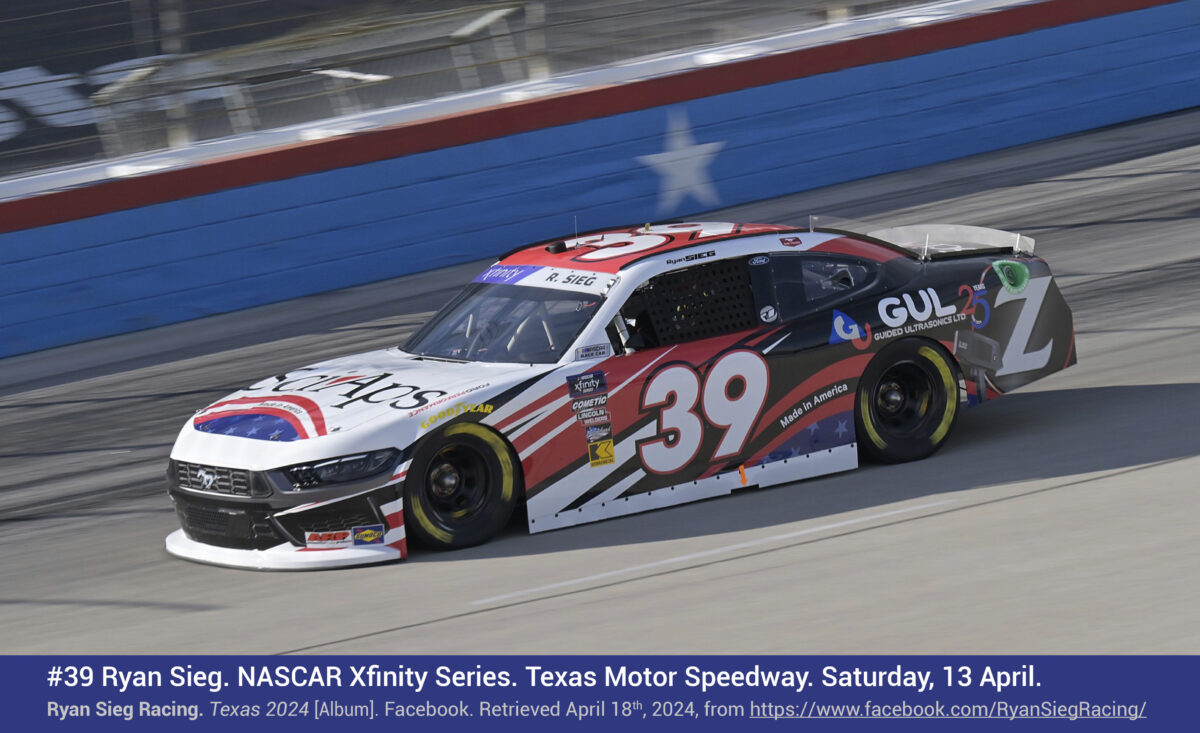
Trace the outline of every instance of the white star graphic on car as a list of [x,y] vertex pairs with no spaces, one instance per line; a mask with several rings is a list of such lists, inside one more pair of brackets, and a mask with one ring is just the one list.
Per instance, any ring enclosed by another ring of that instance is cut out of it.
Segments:
[[838,438],[841,438],[848,431],[847,422],[846,420],[840,420],[838,422],[834,432],[835,432]]
[[253,436],[259,432],[259,427],[251,427],[246,434],[247,437]]
[[697,143],[693,135],[685,111],[672,111],[668,117],[665,151],[636,157],[638,162],[651,168],[660,176],[661,184],[658,205],[658,215],[667,214],[675,210],[689,193],[701,203],[712,207],[720,204],[720,198],[713,183],[708,169],[714,157],[725,146],[726,142]]
[[810,433],[815,435],[819,428],[819,421],[810,425],[808,429]]

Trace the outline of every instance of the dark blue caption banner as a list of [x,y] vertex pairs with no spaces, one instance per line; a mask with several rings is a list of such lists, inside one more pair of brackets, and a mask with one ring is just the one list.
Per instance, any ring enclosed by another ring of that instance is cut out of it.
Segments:
[[395,729],[438,726],[439,730],[520,729],[573,730],[658,729],[725,730],[731,728],[941,730],[1067,726],[1074,729],[1196,730],[1195,703],[1200,657],[902,656],[757,657],[737,656],[356,656],[151,656],[3,657],[0,663],[4,726],[10,730],[173,730],[216,731],[306,727]]

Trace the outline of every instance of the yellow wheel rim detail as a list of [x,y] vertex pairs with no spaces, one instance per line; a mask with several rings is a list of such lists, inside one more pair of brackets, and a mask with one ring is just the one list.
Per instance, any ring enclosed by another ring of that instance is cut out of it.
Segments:
[[937,445],[944,439],[952,423],[958,406],[957,393],[957,385],[949,368],[939,353],[929,346],[923,346],[918,349],[918,353],[935,365],[942,378],[946,399],[946,407],[941,422],[931,436],[932,444]]
[[514,496],[514,472],[510,454],[506,443],[493,431],[476,423],[468,422],[452,424],[445,432],[446,435],[464,434],[473,436],[482,440],[492,448],[501,466],[501,498],[506,502]]
[[451,533],[439,527],[429,519],[424,510],[420,501],[412,501],[411,507],[414,518],[431,537],[440,542],[449,543],[452,539]]
[[871,441],[880,449],[886,449],[887,444],[878,433],[873,424],[870,413],[870,399],[867,392],[862,392],[860,396],[860,412],[863,424]]

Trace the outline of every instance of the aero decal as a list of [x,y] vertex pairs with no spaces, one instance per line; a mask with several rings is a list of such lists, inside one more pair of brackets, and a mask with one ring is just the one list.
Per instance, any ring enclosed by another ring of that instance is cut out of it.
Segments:
[[[593,469],[587,461],[579,468],[567,474],[557,481],[528,499],[528,509],[530,518],[557,513],[563,510],[577,500],[581,495],[590,493],[591,489],[582,490],[586,487],[593,487],[597,485],[628,461],[634,457],[636,441],[654,434],[654,427],[648,424],[624,440],[614,443],[614,462]],[[623,485],[622,493],[633,483],[624,478],[618,485]],[[638,469],[634,474],[641,479],[645,474]]]
[[313,400],[304,397],[284,396],[268,397],[245,397],[216,403],[204,409],[192,420],[195,429],[205,432],[266,440],[287,441],[326,435],[326,424],[320,408]]
[[509,265],[493,265],[474,278],[473,282],[486,283],[511,284],[517,282],[542,268],[535,266]]
[[1024,301],[1021,310],[1002,358],[1002,367],[995,372],[997,376],[1030,371],[1042,368],[1048,363],[1053,345],[1052,338],[1042,348],[1034,352],[1027,352],[1030,338],[1052,279],[1047,276],[1030,279],[1023,291],[1015,293],[1003,288],[996,294],[995,305],[997,309],[1009,302]]
[[[795,438],[799,435],[819,444],[813,448],[823,450],[833,446],[851,442],[854,437],[853,403],[854,393],[848,391],[832,397],[790,424],[744,462],[747,467],[783,459],[809,452],[809,450],[794,450],[782,455],[777,453],[781,446],[796,443]],[[829,444],[822,444],[814,438],[825,435]],[[829,434],[834,435],[833,439],[828,439]]]
[[862,327],[847,315],[834,308],[832,326],[829,343],[834,344],[846,342],[852,342],[855,348],[859,350],[866,350],[871,344],[871,331],[869,322]]
[[[638,450],[643,465],[648,471],[658,474],[673,474],[695,460],[704,438],[705,425],[696,410],[698,406],[708,423],[725,431],[709,461],[716,461],[740,454],[763,407],[769,386],[769,371],[765,360],[757,353],[746,350],[728,352],[715,361],[705,377],[702,390],[699,375],[691,366],[683,364],[669,365],[654,375],[648,382],[642,397],[642,411],[658,409],[657,436],[639,443]],[[730,387],[737,383],[736,397],[732,397]]]
[[572,259],[581,262],[591,262],[611,259],[644,253],[669,244],[677,245],[691,241],[723,237],[736,233],[737,224],[722,222],[695,222],[691,223],[662,224],[625,232],[609,232],[563,240],[568,248],[594,248]]
[[954,315],[956,311],[954,305],[942,306],[934,288],[924,288],[918,291],[922,304],[918,307],[911,294],[905,293],[900,297],[884,297],[878,303],[878,313],[884,324],[891,328],[901,327],[911,319],[920,322],[928,321],[932,317],[942,318]]
[[[569,418],[556,428],[552,430],[519,453],[519,457],[524,461],[531,454],[571,425],[577,421],[573,413]],[[610,392],[610,396],[615,395],[648,369],[673,351],[676,347],[671,347],[664,352]]]

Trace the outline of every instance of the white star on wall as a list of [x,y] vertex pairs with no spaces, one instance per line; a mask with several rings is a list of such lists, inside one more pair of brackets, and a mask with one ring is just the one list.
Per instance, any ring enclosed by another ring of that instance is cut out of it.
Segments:
[[662,153],[640,156],[636,158],[638,162],[653,169],[662,178],[657,211],[660,216],[673,212],[689,193],[701,203],[711,207],[720,204],[720,198],[712,181],[708,169],[714,157],[725,146],[725,142],[717,142],[697,144],[693,135],[685,111],[675,109],[669,113],[665,149]]

